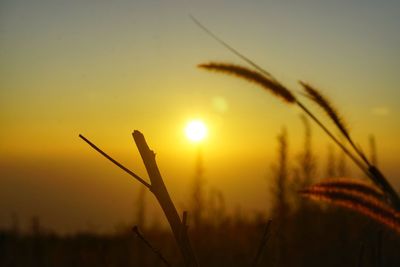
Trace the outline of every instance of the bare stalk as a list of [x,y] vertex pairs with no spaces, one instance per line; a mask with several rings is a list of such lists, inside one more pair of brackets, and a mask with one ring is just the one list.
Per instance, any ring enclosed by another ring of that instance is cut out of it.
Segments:
[[[383,189],[386,194],[388,199],[393,206],[400,210],[400,197],[384,176],[379,170],[378,168],[371,164],[365,155],[358,146],[357,147],[350,136],[345,134],[344,136],[356,153],[362,160],[357,159],[341,142],[330,132],[324,124],[319,120],[300,102],[296,98],[296,102],[301,109],[315,122],[316,122],[325,133],[343,150],[346,155],[350,157],[353,162],[370,178],[372,182],[382,189]],[[193,21],[211,37],[230,51],[237,56],[265,75],[268,78],[278,82],[270,73],[255,63],[247,57],[241,53],[225,42],[202,24],[198,20],[192,16],[190,16]],[[362,163],[364,162],[367,166]]]
[[342,144],[331,132],[311,111],[303,104],[298,100],[296,102],[299,107],[320,127],[334,142],[337,145],[342,149],[347,156],[349,156],[352,161],[365,173],[369,176],[370,175],[367,168],[363,165],[361,161],[360,161]]
[[370,165],[368,169],[370,174],[372,174],[368,176],[371,177],[374,181],[376,180],[377,185],[385,192],[390,201],[397,210],[400,211],[400,197],[391,185],[378,168],[372,165]]
[[94,149],[117,166],[133,177],[138,181],[151,190],[151,185],[144,180],[136,174],[130,170],[114,159],[105,152],[98,147],[82,135],[80,133],[79,137],[92,147]]
[[164,212],[181,252],[187,267],[198,266],[196,258],[192,248],[186,231],[181,231],[184,226],[172,201],[162,178],[155,159],[155,154],[148,146],[143,134],[136,130],[132,134],[149,176],[151,183],[152,191]]
[[263,251],[269,239],[270,235],[270,226],[272,222],[272,220],[268,220],[267,225],[266,225],[263,233],[262,238],[258,247],[257,252],[253,261],[252,266],[252,267],[256,267],[257,266],[259,262]]
[[[400,199],[397,193],[388,181],[380,171],[379,169],[369,163],[365,156],[361,157],[367,165],[367,167],[350,152],[327,128],[310,110],[303,104],[298,100],[296,100],[297,105],[328,135],[357,166],[370,178],[372,182],[385,192],[385,194],[390,203],[398,210],[400,210]],[[352,145],[353,149],[355,147],[354,143],[348,135],[347,139]],[[358,155],[364,155],[357,149],[355,149]]]
[[346,138],[355,150],[356,152],[363,160],[367,165],[367,167],[348,150],[332,133],[307,107],[298,100],[296,100],[297,105],[327,134],[334,142],[335,144],[339,146],[346,155],[372,180],[372,182],[381,189],[382,189],[390,203],[398,210],[400,210],[400,199],[397,193],[388,181],[380,171],[380,170],[371,164],[370,163],[359,149],[357,149],[349,135],[345,135]]
[[186,230],[182,232],[182,229],[186,229],[186,227],[181,221],[174,205],[170,197],[162,178],[155,160],[155,154],[148,146],[142,133],[138,131],[133,131],[133,137],[143,160],[151,182],[151,184],[148,183],[114,159],[83,136],[79,134],[79,137],[87,143],[94,149],[106,158],[133,177],[149,189],[154,195],[158,201],[169,223],[179,248],[183,257],[184,261],[186,267],[199,267],[198,263],[190,243]]
[[207,28],[198,20],[193,16],[189,15],[193,22],[215,40],[234,54],[252,66],[256,69],[260,71],[265,75],[275,80],[270,73],[265,70],[258,65],[256,63],[245,56],[228,44]]
[[171,265],[165,258],[161,253],[161,252],[152,246],[149,241],[148,242],[139,230],[138,226],[134,226],[132,230],[137,236],[152,252],[158,256],[158,257],[166,266],[171,267]]

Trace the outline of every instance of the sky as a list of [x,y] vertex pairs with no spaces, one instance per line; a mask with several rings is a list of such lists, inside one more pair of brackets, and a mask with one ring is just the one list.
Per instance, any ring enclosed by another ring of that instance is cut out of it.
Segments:
[[[377,141],[379,164],[394,185],[400,189],[400,159],[395,155],[400,147],[400,106],[400,77],[397,72],[400,68],[400,2],[387,0],[319,1],[314,0],[192,1],[120,0],[114,1],[0,0],[0,227],[9,227],[17,217],[23,229],[34,215],[47,227],[64,233],[82,230],[111,231],[120,224],[130,224],[134,218],[135,203],[140,185],[95,152],[77,137],[81,133],[146,179],[146,173],[131,135],[133,130],[140,130],[156,153],[159,166],[172,196],[180,210],[187,208],[191,183],[194,176],[197,151],[201,145],[207,190],[215,187],[223,192],[230,209],[240,208],[248,212],[268,210],[268,178],[277,153],[276,137],[284,126],[288,131],[291,157],[294,162],[301,146],[303,130],[298,109],[288,106],[254,85],[231,77],[206,72],[196,67],[200,63],[215,61],[245,64],[212,39],[191,21],[189,14],[193,15],[227,42],[265,68],[296,93],[300,92],[298,80],[310,82],[325,92],[343,114],[357,142],[368,152],[368,138],[372,133]],[[185,123],[194,118],[200,118],[207,124],[209,133],[206,140],[199,145],[192,144],[184,135]],[[313,127],[313,144],[317,159],[323,164],[329,142],[319,129]],[[149,221],[164,220],[155,200],[148,193]],[[356,170],[351,172],[355,179],[361,176]]]

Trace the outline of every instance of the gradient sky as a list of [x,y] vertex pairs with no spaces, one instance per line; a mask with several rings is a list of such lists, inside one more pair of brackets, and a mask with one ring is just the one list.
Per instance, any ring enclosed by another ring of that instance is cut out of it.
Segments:
[[[400,106],[400,75],[400,2],[394,0],[320,1],[314,0],[254,1],[148,1],[112,1],[0,0],[0,227],[8,227],[15,213],[24,228],[32,216],[39,216],[46,227],[65,232],[86,229],[109,231],[119,223],[127,224],[132,221],[139,184],[94,152],[77,137],[81,133],[146,178],[146,173],[131,136],[133,129],[141,130],[157,154],[158,163],[173,197],[180,209],[187,207],[188,193],[194,173],[196,147],[183,136],[184,125],[190,118],[202,118],[209,126],[209,137],[202,145],[207,188],[218,188],[224,193],[228,207],[240,206],[247,211],[265,210],[268,205],[268,184],[266,180],[276,154],[276,137],[284,124],[288,129],[291,155],[294,159],[302,140],[302,129],[298,109],[287,106],[253,85],[233,78],[205,72],[196,68],[197,64],[213,60],[243,63],[200,30],[187,16],[193,14],[226,41],[267,69],[293,90],[298,91],[297,81],[301,79],[318,86],[334,101],[346,118],[356,139],[368,151],[368,135],[374,134],[377,140],[379,163],[394,185],[400,187],[400,160],[396,155],[400,147]],[[329,140],[315,128],[314,145],[319,160],[324,161]],[[149,194],[149,204],[156,212],[148,220],[153,221],[161,218],[157,205]]]

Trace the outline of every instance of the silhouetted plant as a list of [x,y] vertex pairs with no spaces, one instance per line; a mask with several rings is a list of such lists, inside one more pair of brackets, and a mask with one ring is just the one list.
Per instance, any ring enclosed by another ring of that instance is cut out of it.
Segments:
[[159,250],[157,249],[152,245],[150,243],[142,234],[137,226],[134,226],[132,230],[141,241],[164,263],[167,267],[171,267],[171,265],[165,258]]
[[185,224],[181,220],[169,194],[163,180],[155,160],[155,154],[148,146],[143,134],[136,129],[132,134],[145,166],[149,176],[151,183],[147,182],[136,174],[125,167],[107,154],[82,135],[78,135],[82,139],[94,149],[133,177],[149,189],[153,193],[164,212],[175,238],[184,260],[186,266],[190,267],[193,266],[198,266],[197,260],[193,250],[187,233]]
[[192,220],[192,225],[197,228],[201,227],[203,223],[205,207],[205,192],[204,184],[205,182],[203,174],[204,172],[202,153],[199,146],[197,153],[195,171],[192,185],[191,200],[191,206],[190,208]]
[[371,163],[376,166],[378,166],[378,158],[377,154],[376,143],[374,135],[370,135],[369,139],[370,151],[370,155]]
[[302,188],[311,184],[315,178],[316,174],[316,158],[313,152],[312,145],[312,132],[310,123],[306,116],[302,115],[300,117],[304,127],[304,138],[303,149],[301,153],[299,158],[300,180],[300,185]]
[[289,214],[289,187],[289,176],[288,143],[287,130],[283,127],[277,138],[278,146],[278,159],[277,163],[273,168],[273,173],[272,204],[272,217],[276,223],[275,224],[275,240],[273,248],[275,260],[277,261],[279,265],[284,264],[285,260],[284,257],[287,251],[288,237],[286,229],[287,229]]
[[136,225],[137,225],[143,228],[146,226],[146,194],[147,192],[146,187],[141,187],[140,186],[138,195],[137,197],[137,201],[134,203],[137,203],[136,208],[136,216],[135,221],[136,219]]
[[336,177],[336,169],[337,171],[336,164],[336,159],[334,149],[332,145],[328,145],[327,148],[326,168],[326,174],[325,174],[327,178],[332,178]]
[[337,172],[338,177],[345,177],[349,176],[349,172],[347,166],[346,159],[347,159],[345,154],[342,152],[343,153],[339,153],[338,157]]
[[344,179],[340,180],[330,180],[315,184],[307,188],[300,191],[303,195],[312,199],[327,201],[336,205],[348,208],[363,214],[400,233],[400,213],[386,202],[384,200],[384,194],[372,185],[358,181],[352,181],[352,179]]
[[[263,88],[274,94],[287,103],[291,104],[295,104],[309,116],[330,138],[370,179],[376,186],[382,189],[386,204],[400,211],[400,199],[397,193],[378,168],[371,163],[363,152],[354,142],[347,127],[344,123],[342,118],[329,100],[317,89],[309,84],[302,81],[299,82],[303,88],[307,96],[324,111],[334,124],[338,128],[342,138],[346,140],[352,149],[348,149],[345,144],[328,129],[322,121],[286,87],[284,86],[268,72],[227,44],[198,22],[196,19],[192,18],[197,24],[221,44],[252,66],[254,70],[246,67],[228,63],[212,62],[198,65],[200,68],[233,75],[259,85]],[[346,200],[346,203],[353,201],[362,200],[359,198],[353,198],[350,200]],[[346,204],[345,207],[352,207]],[[344,198],[344,194],[340,195]]]

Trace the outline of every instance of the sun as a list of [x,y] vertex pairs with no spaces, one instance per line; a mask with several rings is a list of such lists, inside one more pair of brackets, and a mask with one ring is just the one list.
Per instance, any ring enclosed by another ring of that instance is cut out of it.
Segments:
[[188,122],[185,128],[185,132],[186,136],[190,141],[195,142],[197,143],[202,141],[207,135],[207,128],[204,122],[198,119],[196,119]]

